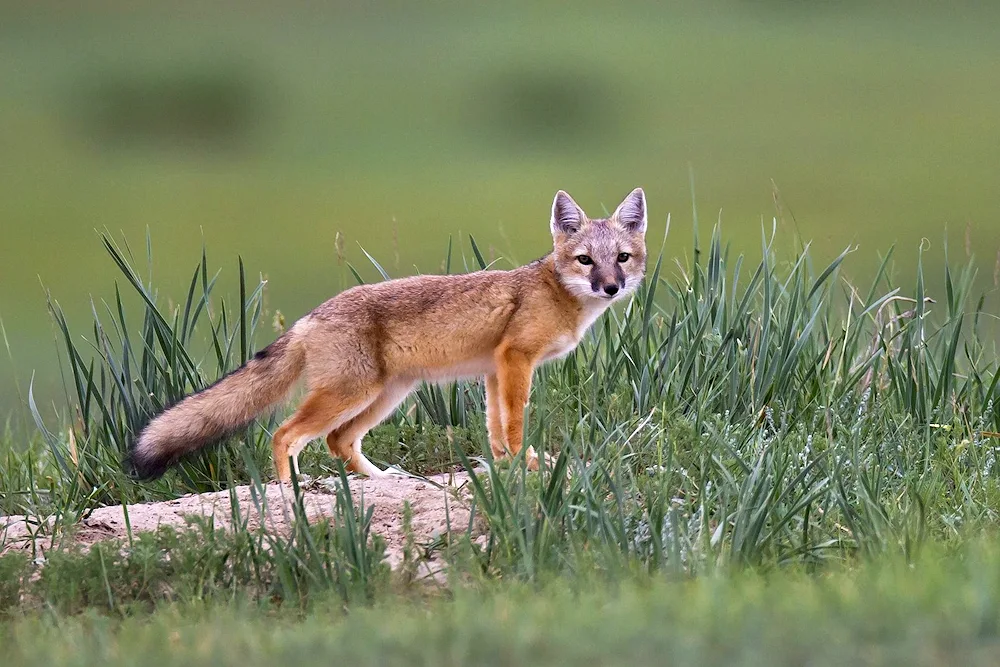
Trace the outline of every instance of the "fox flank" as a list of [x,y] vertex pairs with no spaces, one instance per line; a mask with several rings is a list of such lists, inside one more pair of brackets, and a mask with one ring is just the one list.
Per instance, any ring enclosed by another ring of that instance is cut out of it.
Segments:
[[[537,261],[509,271],[489,270],[460,275],[424,275],[353,287],[330,299],[294,323],[290,329],[243,366],[211,386],[189,396],[151,420],[133,444],[126,465],[135,477],[156,479],[183,456],[227,437],[281,402],[302,375],[309,391],[296,412],[282,424],[273,437],[273,454],[278,480],[290,480],[290,463],[312,439],[323,437],[332,456],[344,458],[348,470],[371,476],[387,474],[364,457],[360,443],[367,432],[388,416],[421,381],[442,382],[474,377],[485,377],[489,441],[494,458],[518,455],[522,447],[524,413],[534,369],[543,362],[566,355],[576,347],[588,328],[609,306],[635,290],[645,274],[646,199],[642,189],[633,190],[608,219],[590,219],[565,191],[556,193],[550,217],[553,251]],[[530,448],[525,454],[530,468],[537,469],[538,457]]]

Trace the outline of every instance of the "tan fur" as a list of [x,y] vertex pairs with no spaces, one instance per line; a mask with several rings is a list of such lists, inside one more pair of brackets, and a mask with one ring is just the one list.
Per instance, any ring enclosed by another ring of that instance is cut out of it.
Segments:
[[[238,427],[283,398],[296,374],[305,373],[309,393],[296,412],[277,429],[272,444],[278,479],[290,479],[289,463],[310,440],[325,436],[330,454],[344,458],[350,470],[372,476],[383,473],[361,453],[361,441],[366,432],[387,417],[420,381],[438,382],[485,376],[490,447],[495,458],[518,454],[522,447],[524,409],[528,401],[533,369],[543,362],[570,353],[596,318],[614,302],[637,287],[645,273],[645,196],[639,188],[631,193],[608,220],[590,220],[564,191],[556,194],[552,214],[553,252],[537,262],[508,271],[489,270],[462,275],[424,275],[350,288],[307,314],[257,359],[211,388],[185,400],[150,423],[137,441],[132,460],[140,475],[192,449],[173,443],[203,442],[216,432]],[[537,456],[528,450],[529,466],[537,467]],[[587,266],[578,259],[582,254],[593,260]]]

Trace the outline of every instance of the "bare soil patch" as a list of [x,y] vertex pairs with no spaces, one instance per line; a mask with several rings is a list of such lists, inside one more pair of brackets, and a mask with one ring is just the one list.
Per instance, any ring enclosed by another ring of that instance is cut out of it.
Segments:
[[[411,528],[416,544],[428,543],[448,532],[463,532],[469,525],[471,492],[467,473],[461,472],[419,478],[402,476],[375,478],[351,477],[349,483],[355,504],[374,508],[371,530],[385,539],[388,562],[394,569],[402,560],[406,536],[403,527],[404,503],[409,502],[412,514]],[[122,506],[100,507],[76,525],[72,535],[77,542],[88,545],[104,539],[126,538],[129,524],[133,532],[155,531],[160,526],[185,527],[189,516],[212,517],[217,528],[229,529],[233,515],[230,491],[183,496],[173,500],[127,506],[128,524]],[[238,486],[234,491],[241,515],[252,531],[262,526],[275,533],[287,534],[290,530],[293,496],[291,485],[267,484],[263,500],[250,486]],[[51,532],[52,520],[20,516],[0,517],[0,554],[12,549],[30,550],[33,546],[43,553],[52,543]],[[310,520],[332,515],[335,509],[337,480],[332,478],[305,481],[302,485],[303,505]]]

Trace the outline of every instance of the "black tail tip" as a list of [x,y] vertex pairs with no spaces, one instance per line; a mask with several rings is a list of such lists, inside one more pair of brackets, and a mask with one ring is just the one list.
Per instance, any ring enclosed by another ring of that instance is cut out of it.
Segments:
[[122,463],[126,474],[136,481],[153,481],[163,476],[170,466],[170,461],[163,457],[156,456],[133,447]]

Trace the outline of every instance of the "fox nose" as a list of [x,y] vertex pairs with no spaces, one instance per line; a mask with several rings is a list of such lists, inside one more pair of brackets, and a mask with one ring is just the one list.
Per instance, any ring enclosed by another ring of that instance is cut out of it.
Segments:
[[611,285],[606,285],[603,289],[606,294],[610,296],[614,295],[619,291],[619,287],[614,284],[609,284]]

